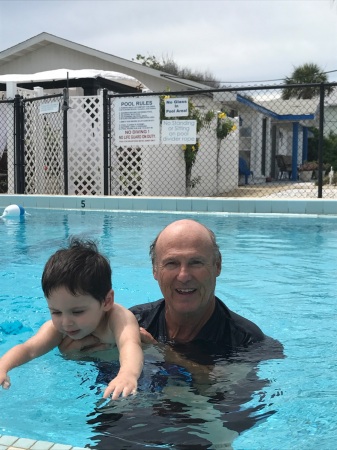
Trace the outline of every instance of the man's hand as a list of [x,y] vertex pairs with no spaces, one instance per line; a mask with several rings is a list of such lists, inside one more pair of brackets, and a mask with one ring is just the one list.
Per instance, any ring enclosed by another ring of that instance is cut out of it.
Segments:
[[158,343],[148,331],[141,327],[140,328],[141,342],[145,344],[156,344]]
[[90,335],[78,340],[74,340],[67,336],[63,339],[59,346],[60,352],[67,355],[76,353],[83,355],[88,355],[92,353],[110,348],[110,345],[102,343],[98,338],[92,335]]

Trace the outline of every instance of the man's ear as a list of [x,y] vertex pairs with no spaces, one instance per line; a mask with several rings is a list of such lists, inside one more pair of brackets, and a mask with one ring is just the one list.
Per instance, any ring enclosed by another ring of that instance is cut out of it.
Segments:
[[157,277],[157,269],[155,265],[153,265],[153,275],[155,280],[159,279]]
[[220,258],[216,263],[216,269],[217,269],[216,273],[216,277],[218,277],[220,275],[222,267],[222,258]]
[[114,291],[111,289],[106,296],[103,303],[103,307],[104,311],[106,311],[110,310],[114,303]]

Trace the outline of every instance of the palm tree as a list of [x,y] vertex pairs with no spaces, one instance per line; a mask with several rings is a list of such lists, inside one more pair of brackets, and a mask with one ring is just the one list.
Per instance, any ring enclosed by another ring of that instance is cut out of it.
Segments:
[[[306,63],[301,66],[295,67],[293,72],[290,77],[286,77],[284,81],[285,85],[299,84],[312,83],[328,83],[328,77],[317,64],[311,63]],[[306,86],[300,87],[287,87],[283,89],[282,96],[282,100],[287,100],[291,98],[304,99],[310,99],[314,97],[319,95],[320,91],[320,86]],[[328,86],[325,89],[325,94],[328,95],[332,93],[334,87]]]

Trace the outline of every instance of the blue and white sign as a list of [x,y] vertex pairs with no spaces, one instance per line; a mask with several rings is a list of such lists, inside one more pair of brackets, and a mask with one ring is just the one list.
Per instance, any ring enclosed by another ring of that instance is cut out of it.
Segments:
[[189,113],[188,102],[188,98],[167,98],[169,99],[165,99],[165,117],[187,117]]
[[44,114],[55,113],[59,112],[60,108],[60,106],[59,102],[53,102],[51,103],[44,103],[40,105],[39,110],[39,114]]
[[196,130],[197,127],[196,120],[162,120],[162,129],[161,140],[163,144],[196,144],[196,137],[197,133]]

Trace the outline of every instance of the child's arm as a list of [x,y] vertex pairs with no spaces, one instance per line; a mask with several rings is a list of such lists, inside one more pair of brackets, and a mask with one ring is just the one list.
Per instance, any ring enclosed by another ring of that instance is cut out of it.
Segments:
[[48,321],[39,329],[37,333],[25,342],[16,346],[11,349],[0,358],[0,384],[4,389],[8,389],[10,386],[10,379],[6,373],[13,368],[23,364],[48,352],[58,345],[62,341],[62,336],[55,328],[51,321]]
[[106,398],[112,395],[112,399],[116,399],[122,394],[123,397],[136,392],[137,386],[137,381],[142,371],[143,365],[143,352],[141,346],[139,327],[135,316],[127,309],[115,303],[111,311],[109,325],[114,335],[117,346],[119,350],[120,369],[117,375],[109,384],[104,393],[103,397]]

